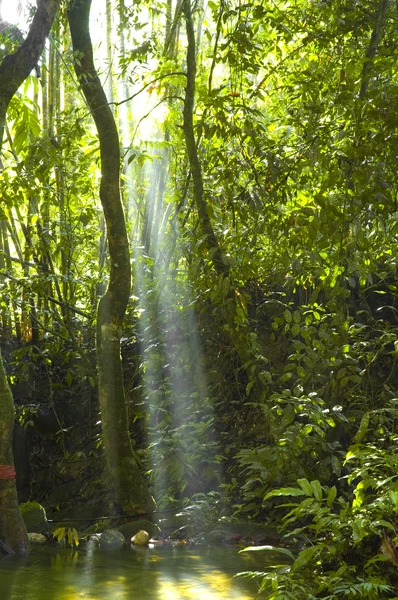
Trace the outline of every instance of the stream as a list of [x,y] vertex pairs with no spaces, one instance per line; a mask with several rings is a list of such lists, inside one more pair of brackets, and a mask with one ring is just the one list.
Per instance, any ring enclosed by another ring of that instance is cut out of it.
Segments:
[[31,554],[25,558],[8,557],[0,558],[0,600],[7,600],[197,600],[253,600],[256,596],[257,585],[252,581],[233,577],[237,572],[261,569],[258,558],[249,553],[239,554],[237,547],[148,547],[127,547],[119,552],[106,553],[90,542],[74,550],[49,546],[33,546]]

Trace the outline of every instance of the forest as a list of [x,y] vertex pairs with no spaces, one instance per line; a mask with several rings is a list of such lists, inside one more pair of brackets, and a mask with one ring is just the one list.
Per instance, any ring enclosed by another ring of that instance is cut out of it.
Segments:
[[[148,599],[216,599],[321,600],[398,598],[398,21],[398,3],[388,0],[0,0],[0,595],[3,600]],[[39,580],[62,560],[67,573],[80,573],[76,556],[90,557],[93,547],[100,564],[114,572],[107,580],[61,589],[57,580],[40,596]],[[159,589],[144,594],[127,570],[140,576],[177,555],[167,586],[157,571]],[[186,589],[179,568],[195,573],[202,587]],[[106,539],[117,546],[121,532],[122,551],[104,553]],[[145,542],[133,538],[145,531]]]

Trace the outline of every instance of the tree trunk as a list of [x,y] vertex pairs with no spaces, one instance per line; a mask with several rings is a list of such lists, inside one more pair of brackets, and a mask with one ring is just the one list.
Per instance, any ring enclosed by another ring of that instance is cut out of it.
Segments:
[[[29,549],[29,543],[25,527],[19,509],[15,481],[15,472],[13,464],[12,441],[12,435],[14,423],[14,407],[12,395],[8,385],[0,354],[0,540],[12,551],[18,553],[26,553]],[[2,147],[8,106],[15,93],[36,65],[42,53],[44,45],[59,6],[60,0],[37,0],[37,8],[28,35],[15,53],[5,56],[0,66],[0,152]]]
[[219,303],[224,307],[224,314],[230,338],[249,380],[247,391],[251,390],[257,401],[265,399],[266,389],[264,384],[267,380],[268,374],[264,372],[256,357],[258,353],[255,333],[250,331],[244,309],[239,303],[235,290],[231,284],[230,271],[227,258],[223,254],[210,219],[204,189],[202,169],[197,150],[193,120],[195,96],[196,64],[195,34],[190,0],[184,0],[183,10],[186,21],[186,27],[188,44],[187,55],[187,83],[185,93],[183,115],[183,127],[193,184],[193,194],[198,213],[199,223],[205,242],[207,250],[215,271],[219,277]]
[[122,325],[130,293],[131,278],[128,242],[120,191],[120,152],[118,135],[114,118],[102,86],[94,66],[91,40],[89,30],[89,20],[91,0],[76,0],[71,2],[68,11],[68,17],[75,56],[75,70],[96,125],[100,143],[101,171],[100,197],[104,212],[106,224],[110,263],[109,283],[105,294],[99,302],[97,320],[97,359],[99,395],[104,444],[109,476],[119,506],[126,512],[150,512],[154,507],[154,503],[139,469],[132,448],[128,430],[127,413],[124,392],[120,351],[120,341]]
[[14,405],[12,395],[6,377],[0,352],[0,540],[13,552],[19,554],[25,553],[29,551],[29,542],[25,526],[19,510],[15,478],[15,474],[12,447],[12,436],[14,424]]

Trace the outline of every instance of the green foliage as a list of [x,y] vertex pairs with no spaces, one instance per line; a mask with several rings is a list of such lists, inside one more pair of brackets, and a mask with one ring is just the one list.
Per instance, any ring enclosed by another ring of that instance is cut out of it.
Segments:
[[65,540],[68,545],[77,547],[79,544],[79,539],[78,534],[75,528],[67,527],[60,527],[55,529],[52,535],[54,539],[59,543],[61,543]]
[[[278,509],[283,511],[283,529],[288,531],[284,536],[300,541],[304,546],[292,559],[289,568],[278,566],[272,567],[261,575],[261,588],[269,599],[285,598],[316,598],[328,600],[341,597],[354,598],[376,598],[383,597],[394,589],[396,580],[393,570],[387,566],[398,563],[398,533],[396,525],[398,516],[397,437],[391,430],[391,419],[397,414],[394,407],[373,412],[371,416],[372,426],[381,418],[386,436],[371,444],[357,444],[350,447],[345,460],[348,488],[332,487],[322,485],[318,480],[299,479],[296,487],[272,489],[264,498],[264,502],[276,501]],[[289,501],[280,503],[280,499],[300,497],[300,502]],[[361,438],[365,435],[365,426],[363,422],[359,431]],[[258,573],[245,575],[259,577]]]
[[273,405],[270,414],[274,443],[266,446],[240,450],[237,455],[240,464],[248,475],[242,489],[246,499],[260,510],[259,502],[275,484],[296,482],[297,476],[312,478],[316,473],[326,482],[335,476],[340,477],[344,453],[338,441],[331,441],[331,434],[337,423],[346,421],[339,405],[330,411],[324,407],[324,403],[315,392],[307,396],[302,394],[302,389],[298,385],[293,392],[285,390],[280,394],[274,394],[271,398]]
[[203,535],[205,536],[217,528],[218,525],[228,519],[228,510],[220,493],[213,492],[206,493],[198,493],[193,495],[189,503],[177,516],[183,516],[187,518],[190,528],[192,528],[196,535]]
[[[122,75],[103,73],[113,84],[114,108],[120,122],[124,161],[123,190],[134,272],[134,286],[123,335],[124,368],[133,444],[148,471],[160,508],[184,508],[199,528],[210,529],[224,508],[217,491],[219,484],[233,512],[275,521],[281,518],[301,545],[288,564],[276,563],[263,580],[270,598],[388,597],[392,583],[391,566],[379,553],[380,544],[395,544],[395,439],[398,338],[396,263],[397,212],[396,7],[394,3],[255,0],[251,3],[209,1],[207,13],[193,12],[198,43],[194,125],[207,209],[227,272],[216,274],[194,201],[192,181],[182,134],[186,60],[186,43],[180,14],[171,15],[163,3],[126,2],[112,47]],[[106,238],[98,205],[99,153],[90,118],[70,75],[70,53],[55,73],[56,60],[46,52],[43,68],[53,93],[32,76],[10,103],[0,182],[0,304],[2,336],[9,347],[9,379],[24,401],[17,418],[36,435],[38,408],[56,410],[57,477],[83,473],[71,461],[78,456],[91,457],[102,451],[95,373],[95,306],[107,283]],[[51,40],[60,55],[65,43],[56,33]],[[246,361],[236,351],[244,342],[250,353]],[[62,81],[62,103],[56,99],[57,81]],[[48,493],[44,478],[33,489]],[[46,442],[35,440],[46,455]],[[387,18],[377,17],[384,4]],[[67,436],[74,451],[64,449]],[[16,38],[3,40],[15,47]]]

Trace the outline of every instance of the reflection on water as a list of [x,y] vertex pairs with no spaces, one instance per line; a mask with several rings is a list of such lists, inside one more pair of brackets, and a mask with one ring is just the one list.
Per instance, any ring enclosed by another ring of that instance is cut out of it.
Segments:
[[248,587],[248,583],[231,578],[236,572],[249,569],[254,565],[245,564],[235,548],[188,549],[183,547],[171,548],[128,548],[118,553],[104,553],[89,543],[85,548],[75,551],[50,547],[34,547],[30,556],[24,559],[6,558],[0,559],[0,600],[131,600],[135,599],[162,600],[252,600],[255,596],[255,589]]

